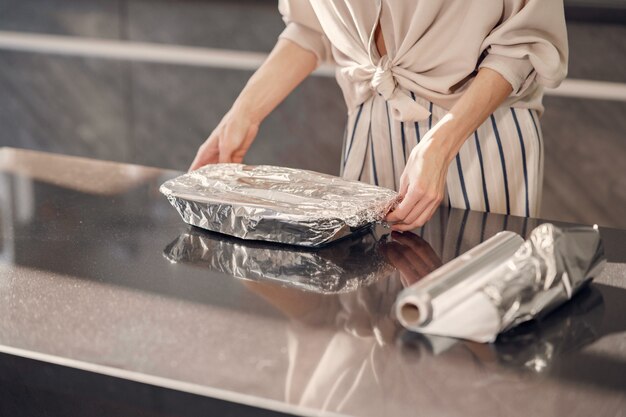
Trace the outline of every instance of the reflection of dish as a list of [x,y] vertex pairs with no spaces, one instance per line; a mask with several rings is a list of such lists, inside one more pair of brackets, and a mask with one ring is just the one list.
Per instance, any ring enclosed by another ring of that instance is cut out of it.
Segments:
[[206,231],[191,227],[188,231],[182,234],[165,248],[164,256],[172,262],[189,264],[209,268],[241,279],[278,282],[282,285],[318,293],[345,293],[370,284],[383,277],[389,276],[395,269],[386,259],[381,249],[385,239],[380,239],[372,232],[365,232],[339,241],[334,244],[315,250],[278,244],[248,241]]

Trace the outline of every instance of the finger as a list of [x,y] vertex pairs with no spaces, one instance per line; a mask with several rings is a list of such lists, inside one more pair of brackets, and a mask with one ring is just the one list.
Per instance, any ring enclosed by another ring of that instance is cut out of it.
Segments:
[[215,143],[216,141],[216,135],[212,134],[199,148],[194,159],[189,167],[189,171],[195,170],[205,165],[212,163],[216,163],[218,159],[217,158],[218,149]]
[[[413,209],[407,216],[408,217],[417,217],[421,212],[422,208],[418,207],[419,203],[418,201],[418,203]],[[399,219],[399,220],[392,224],[391,227],[392,230],[398,230],[397,227],[398,226],[409,224],[409,223],[404,220],[406,219]],[[415,211],[415,216],[414,214]]]
[[403,232],[413,230],[425,224],[432,216],[438,207],[440,202],[436,201],[432,202],[430,206],[425,210],[422,213],[418,219],[413,222],[409,224],[401,223],[397,223],[392,226],[392,230],[401,231]]
[[[413,208],[404,219],[399,219],[399,224],[410,224],[419,217],[422,212],[427,208],[431,201],[423,197]],[[393,225],[392,228],[393,230]]]
[[258,130],[258,125],[243,124],[237,123],[228,123],[225,128],[223,136],[219,142],[219,156],[220,162],[233,162],[233,155],[237,152],[237,158],[239,161],[243,160],[243,156],[251,144]]
[[[424,225],[426,221],[430,219],[434,213],[429,214],[423,223],[416,221],[419,219],[424,218],[423,214],[437,209],[442,200],[442,193],[438,194],[430,190],[420,201],[418,205],[406,218],[395,224],[397,226],[412,225],[416,227],[420,227]],[[407,228],[403,227],[402,228],[398,228],[395,230],[404,230]]]
[[[393,225],[393,230],[403,232],[412,231],[418,228],[423,226],[430,218],[430,216],[425,216],[425,215],[435,211],[429,208],[424,211],[420,217],[413,222],[409,224],[403,223],[397,223]],[[432,206],[435,206],[434,202]],[[426,218],[426,220],[422,219]]]
[[240,127],[236,125],[228,124],[224,130],[223,134],[219,141],[218,145],[219,151],[219,163],[228,163],[232,162],[232,156],[235,151],[243,141],[244,134],[246,133],[241,131]]
[[197,153],[188,169],[188,172],[194,171],[202,166],[202,157],[198,154]]
[[229,143],[224,145],[220,144],[219,153],[219,163],[228,163],[232,162],[232,158],[233,150]]
[[441,203],[441,199],[436,199],[433,203],[429,209],[425,210],[425,212],[417,219],[415,223],[416,227],[421,227],[425,225],[433,216],[434,214],[438,209]]
[[188,170],[191,171],[198,169],[205,165],[210,164],[214,158],[211,157],[211,155],[207,155],[204,151],[198,151]]
[[409,185],[409,189],[404,198],[400,203],[397,208],[388,214],[386,218],[387,222],[399,222],[406,218],[422,197],[424,193],[422,189],[418,187],[412,188]]
[[428,210],[423,213],[421,217],[417,219],[416,223],[417,223],[418,227],[420,227],[427,223],[438,209],[441,203],[441,199],[438,199],[434,201],[432,206]]

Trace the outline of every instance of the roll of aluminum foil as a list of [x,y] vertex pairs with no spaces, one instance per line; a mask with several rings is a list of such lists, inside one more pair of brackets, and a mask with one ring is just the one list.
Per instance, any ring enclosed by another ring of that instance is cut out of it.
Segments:
[[179,213],[185,222],[205,229],[249,240],[261,240],[313,247],[320,246],[349,235],[376,222],[382,221],[387,212],[397,203],[397,192],[388,189],[315,172],[274,166],[249,166],[241,164],[216,164],[209,165],[166,182],[159,188]]
[[313,249],[270,243],[246,241],[196,229],[191,227],[187,232],[183,233],[165,248],[164,255],[170,262],[192,265],[220,272],[240,279],[270,282],[311,292],[325,294],[346,293],[388,277],[396,270],[388,263],[382,249],[386,241],[386,237],[369,231],[359,233],[349,237],[327,248]]
[[468,297],[480,287],[488,273],[489,269],[506,261],[521,247],[524,242],[523,238],[516,233],[505,231],[497,234],[491,238],[460,256],[445,264],[402,292],[398,302],[400,309],[398,317],[402,324],[406,326],[424,326],[442,316]]
[[[529,320],[538,319],[571,298],[585,284],[600,272],[604,264],[604,254],[599,233],[596,229],[587,227],[560,229],[551,224],[543,224],[533,230],[528,239],[507,259],[499,258],[485,248],[493,247],[493,241],[487,241],[472,250],[475,264],[471,269],[472,273],[464,273],[468,268],[464,261],[456,263],[443,272],[436,271],[419,283],[404,290],[398,296],[395,312],[400,322],[408,329],[429,334],[457,337],[483,342],[493,341],[498,334]],[[438,305],[443,306],[435,315],[415,300],[441,299]],[[432,288],[443,288],[438,293]],[[497,236],[491,239],[507,239]],[[457,285],[446,285],[454,281]]]

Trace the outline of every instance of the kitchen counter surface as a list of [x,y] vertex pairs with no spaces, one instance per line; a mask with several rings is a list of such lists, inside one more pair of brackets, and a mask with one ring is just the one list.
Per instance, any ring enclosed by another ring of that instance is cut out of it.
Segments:
[[209,397],[225,404],[250,406],[260,413],[345,416],[473,415],[548,416],[613,416],[626,414],[626,231],[601,228],[609,263],[594,283],[542,322],[530,324],[501,336],[495,344],[486,345],[406,333],[389,314],[397,293],[405,286],[503,229],[527,235],[541,220],[442,208],[424,229],[392,237],[381,243],[368,234],[316,251],[241,241],[186,226],[158,190],[159,185],[179,172],[6,148],[0,148],[0,349],[4,358],[19,357],[169,389]]

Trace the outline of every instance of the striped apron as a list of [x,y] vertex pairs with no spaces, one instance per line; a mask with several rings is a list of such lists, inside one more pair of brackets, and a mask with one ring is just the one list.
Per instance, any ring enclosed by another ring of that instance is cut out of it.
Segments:
[[[543,140],[536,110],[502,107],[494,112],[466,141],[448,168],[444,204],[456,208],[537,218],[540,209],[543,177]],[[423,122],[400,122],[391,117],[387,102],[377,93],[349,113],[343,143],[341,174],[344,178],[358,180],[398,190],[401,176],[411,151],[431,127],[447,114],[447,110],[410,93],[413,99],[430,110],[431,116]]]

